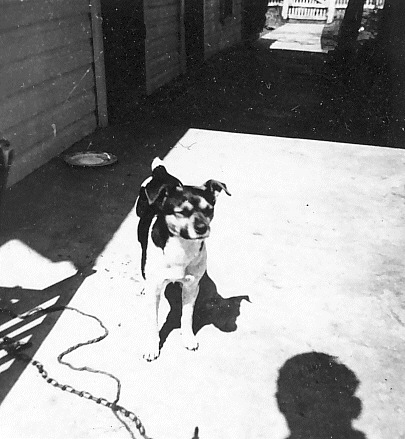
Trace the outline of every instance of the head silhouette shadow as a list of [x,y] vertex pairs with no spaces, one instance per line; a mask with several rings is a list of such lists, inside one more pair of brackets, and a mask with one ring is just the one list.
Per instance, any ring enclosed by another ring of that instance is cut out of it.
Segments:
[[[236,331],[237,327],[236,321],[240,313],[240,305],[243,300],[251,301],[247,295],[224,298],[218,294],[217,289],[215,284],[205,271],[205,273],[200,282],[200,288],[195,305],[193,317],[193,331],[196,335],[204,326],[212,324],[220,330],[224,332],[231,332]],[[175,282],[166,287],[165,295],[170,305],[170,310],[165,322],[160,331],[160,347],[162,347],[170,333],[175,329],[180,327],[180,322],[182,311],[181,286]]]
[[310,352],[291,357],[280,369],[277,383],[278,387],[276,397],[279,409],[285,417],[290,431],[289,439],[366,439],[365,434],[352,428],[352,421],[360,416],[362,406],[360,399],[354,396],[359,384],[356,374],[343,364],[338,362],[336,358],[326,354],[317,352]]

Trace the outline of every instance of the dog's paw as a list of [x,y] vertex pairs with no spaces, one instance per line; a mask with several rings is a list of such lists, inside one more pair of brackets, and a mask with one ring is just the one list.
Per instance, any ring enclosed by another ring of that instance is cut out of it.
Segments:
[[159,339],[155,340],[150,340],[145,342],[145,344],[143,353],[143,357],[146,361],[150,362],[158,358],[160,353],[159,344]]
[[188,350],[195,351],[198,349],[199,345],[197,340],[195,336],[193,335],[187,335],[183,334],[182,336],[182,340],[184,345]]

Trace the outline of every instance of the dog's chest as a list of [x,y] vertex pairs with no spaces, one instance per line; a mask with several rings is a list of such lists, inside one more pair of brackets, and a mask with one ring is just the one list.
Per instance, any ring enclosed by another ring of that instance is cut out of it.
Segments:
[[164,259],[170,264],[176,263],[178,264],[187,266],[191,263],[197,263],[201,256],[202,252],[204,248],[204,241],[200,240],[190,240],[184,239],[180,237],[173,237],[168,240],[164,249],[163,248]]
[[206,259],[206,252],[204,240],[189,240],[178,237],[172,237],[168,239],[164,248],[156,247],[152,242],[148,247],[148,256],[146,266],[146,271],[149,275],[163,277],[164,279],[173,281],[177,280],[181,280],[188,275],[199,275],[205,271]]

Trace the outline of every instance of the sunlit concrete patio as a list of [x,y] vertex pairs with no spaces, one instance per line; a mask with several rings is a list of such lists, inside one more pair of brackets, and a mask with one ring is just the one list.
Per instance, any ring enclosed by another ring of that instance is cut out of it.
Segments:
[[[86,141],[91,146],[117,153],[118,163],[109,168],[89,169],[69,168],[58,158],[32,176],[7,200],[6,231],[0,246],[1,305],[24,313],[36,306],[68,305],[99,318],[110,332],[103,341],[78,349],[64,359],[76,367],[86,366],[115,375],[122,383],[119,404],[139,415],[149,437],[171,439],[214,439],[357,438],[380,439],[404,437],[405,385],[403,379],[405,329],[403,259],[405,244],[403,150],[348,144],[191,129],[156,149],[145,143],[133,153],[121,145],[132,142],[130,130],[120,136],[98,132]],[[140,358],[143,318],[138,245],[136,239],[137,218],[132,208],[140,182],[145,178],[153,155],[161,155],[170,171],[185,183],[200,184],[213,177],[226,183],[233,197],[220,196],[208,245],[208,275],[202,289],[202,299],[195,313],[200,349],[190,353],[181,346],[176,311],[176,291],[170,290],[161,310],[163,344],[160,357],[149,364]],[[54,387],[41,378],[36,368],[8,360],[2,362],[1,437],[9,439],[104,438],[140,437],[132,424],[132,434],[108,408]],[[1,334],[33,342],[27,352],[42,363],[53,379],[112,401],[116,398],[116,382],[110,376],[72,370],[57,363],[57,356],[68,347],[104,334],[97,321],[69,310],[32,321],[30,327],[10,319],[1,326]]]
[[336,42],[330,36],[332,30],[331,27],[321,23],[287,23],[271,31],[266,33],[261,37],[261,41],[268,44],[268,48],[275,49],[322,53],[327,53],[336,47]]

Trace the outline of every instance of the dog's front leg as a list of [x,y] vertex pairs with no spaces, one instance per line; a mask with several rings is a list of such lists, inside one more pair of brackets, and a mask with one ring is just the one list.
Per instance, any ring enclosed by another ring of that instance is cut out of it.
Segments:
[[164,290],[164,286],[150,283],[147,282],[144,291],[144,312],[145,322],[144,327],[145,331],[143,345],[143,358],[148,361],[153,361],[160,355],[159,342],[160,344],[159,336],[158,317],[158,313],[161,291]]
[[198,343],[195,336],[193,332],[192,325],[193,314],[195,302],[199,291],[199,279],[193,279],[187,281],[183,283],[182,288],[182,305],[181,328],[182,341],[186,348],[190,350],[198,350]]

